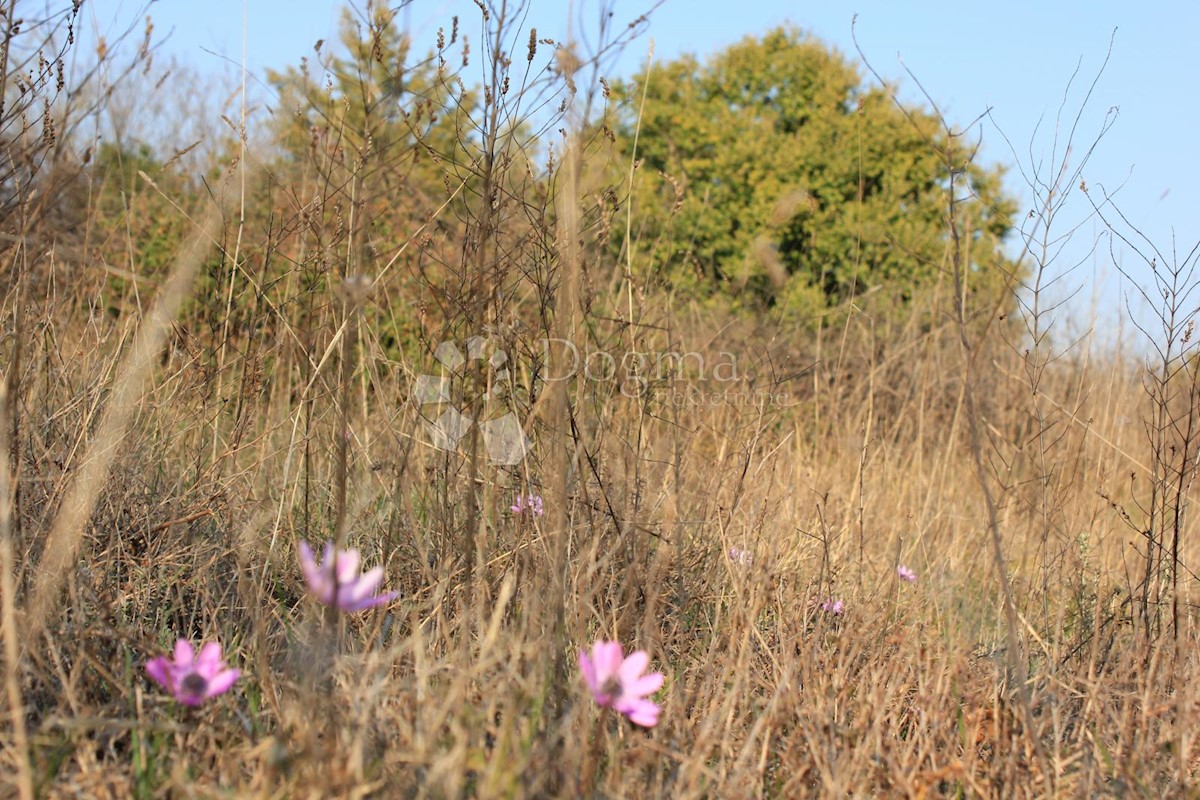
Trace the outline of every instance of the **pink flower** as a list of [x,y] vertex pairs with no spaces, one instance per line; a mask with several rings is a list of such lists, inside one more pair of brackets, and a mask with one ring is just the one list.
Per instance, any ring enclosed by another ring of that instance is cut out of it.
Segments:
[[518,496],[515,503],[509,509],[515,514],[520,514],[527,511],[536,516],[542,516],[544,513],[544,505],[543,498],[539,495],[529,495],[527,496]]
[[642,675],[649,663],[649,655],[640,649],[624,658],[620,642],[602,640],[593,643],[591,657],[582,650],[579,655],[579,665],[585,681],[597,704],[604,708],[610,708],[626,716],[635,724],[645,727],[654,727],[662,709],[646,697],[660,689],[665,679],[661,671]]
[[731,561],[740,565],[747,566],[753,563],[753,556],[748,550],[735,546],[731,546],[728,551],[728,556]]
[[841,616],[844,612],[844,604],[842,600],[829,598],[820,603],[820,609],[835,616]]
[[896,571],[899,578],[906,582],[915,582],[917,579],[917,575],[915,571],[903,565],[898,566]]
[[174,651],[174,662],[164,656],[159,656],[146,663],[146,671],[153,680],[169,691],[178,702],[191,707],[199,706],[204,700],[227,691],[240,676],[240,670],[227,668],[221,657],[221,645],[216,641],[204,644],[197,657],[189,640],[178,639]]
[[389,602],[398,596],[397,592],[373,595],[383,578],[383,566],[376,566],[359,576],[360,555],[358,549],[346,549],[336,552],[332,541],[325,544],[322,564],[316,564],[313,552],[306,542],[300,541],[299,546],[299,556],[302,570],[310,592],[323,604],[336,606],[341,611],[352,612],[366,609]]

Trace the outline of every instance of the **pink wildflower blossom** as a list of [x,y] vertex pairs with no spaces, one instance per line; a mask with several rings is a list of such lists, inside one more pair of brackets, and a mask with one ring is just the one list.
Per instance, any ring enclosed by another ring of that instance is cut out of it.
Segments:
[[150,677],[168,691],[178,702],[191,707],[199,706],[203,701],[227,691],[240,676],[240,670],[227,668],[221,657],[221,645],[215,641],[204,644],[197,657],[189,640],[179,639],[175,645],[173,661],[164,656],[159,656],[150,660],[145,667]]
[[896,571],[899,578],[906,582],[915,582],[917,579],[917,575],[915,571],[904,565],[898,566]]
[[626,716],[635,724],[645,727],[654,727],[662,709],[647,697],[663,686],[665,678],[661,671],[642,675],[649,663],[649,655],[644,651],[638,650],[625,657],[619,642],[602,640],[593,643],[591,656],[582,650],[579,655],[579,665],[585,681],[597,704],[604,708],[610,708]]
[[322,564],[316,563],[312,549],[302,540],[299,544],[299,555],[301,567],[310,592],[324,605],[334,605],[343,612],[355,612],[389,602],[399,596],[397,592],[374,595],[384,576],[382,566],[376,566],[359,576],[360,556],[358,549],[345,549],[336,552],[332,541],[325,544]]
[[844,612],[844,604],[842,600],[829,598],[820,603],[821,610],[836,616],[841,616]]
[[539,495],[530,495],[526,496],[518,496],[514,505],[509,508],[514,514],[520,514],[527,511],[536,516],[542,516],[544,513],[544,505],[543,498]]
[[740,565],[747,566],[753,563],[753,556],[748,550],[735,546],[731,546],[728,551],[728,556],[731,561]]

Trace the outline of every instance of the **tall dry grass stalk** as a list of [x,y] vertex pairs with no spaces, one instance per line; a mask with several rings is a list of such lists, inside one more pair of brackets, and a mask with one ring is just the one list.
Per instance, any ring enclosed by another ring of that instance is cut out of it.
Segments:
[[14,554],[13,509],[15,500],[12,489],[9,431],[12,412],[9,403],[9,380],[0,383],[0,625],[3,629],[5,676],[5,688],[12,727],[13,767],[16,777],[14,782],[22,800],[30,800],[35,796],[25,709],[21,690],[20,641],[16,612],[16,594],[14,582],[15,562]]
[[45,547],[24,614],[22,636],[27,646],[39,639],[59,600],[68,571],[78,560],[80,541],[94,510],[97,498],[104,487],[134,411],[147,393],[146,386],[156,359],[160,356],[182,304],[190,294],[196,273],[205,257],[213,248],[236,194],[222,190],[217,196],[179,256],[127,350],[115,364],[113,383],[95,432],[80,461],[76,475],[65,493],[45,541]]

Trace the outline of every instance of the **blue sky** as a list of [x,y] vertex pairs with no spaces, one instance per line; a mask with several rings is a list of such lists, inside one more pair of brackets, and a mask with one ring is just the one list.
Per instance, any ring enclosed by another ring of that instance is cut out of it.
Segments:
[[[691,52],[702,56],[781,23],[797,24],[856,59],[850,24],[857,13],[857,41],[884,78],[900,81],[906,101],[919,97],[907,66],[953,122],[966,123],[991,108],[993,118],[982,127],[984,158],[1013,164],[1014,159],[999,132],[1007,134],[1027,167],[1031,158],[1049,160],[1052,152],[1055,116],[1076,65],[1080,70],[1066,107],[1073,118],[1116,33],[1111,58],[1082,119],[1076,146],[1089,146],[1111,107],[1120,111],[1082,175],[1090,187],[1121,188],[1117,198],[1123,213],[1163,249],[1170,249],[1173,231],[1182,255],[1200,235],[1200,161],[1194,151],[1200,119],[1193,83],[1200,74],[1200,3],[1010,2],[1004,5],[956,2],[808,2],[668,0],[652,14],[646,35],[634,42],[614,68],[619,75],[632,73],[644,60],[652,37],[657,61]],[[101,31],[148,9],[158,34],[171,33],[163,51],[204,71],[229,72],[240,61],[245,33],[248,66],[254,73],[299,62],[317,39],[335,40],[341,4],[328,0],[160,0],[149,4],[121,0],[83,12]],[[1062,261],[1084,260],[1077,278],[1089,281],[1071,306],[1077,325],[1087,316],[1094,290],[1105,328],[1112,327],[1115,309],[1129,288],[1115,272],[1106,242],[1094,256],[1087,256],[1099,224],[1086,218],[1091,208],[1077,191],[1064,209],[1063,223],[1081,224]],[[478,13],[470,0],[413,0],[400,12],[418,44],[433,40],[437,28],[459,13],[467,32]],[[564,38],[568,3],[531,0],[529,20],[542,34]],[[621,25],[639,16],[648,3],[618,0],[614,21]],[[1116,255],[1140,281],[1149,275],[1123,245]],[[574,2],[577,18],[596,17],[597,1]],[[1031,194],[1014,170],[1008,185],[1027,204]]]

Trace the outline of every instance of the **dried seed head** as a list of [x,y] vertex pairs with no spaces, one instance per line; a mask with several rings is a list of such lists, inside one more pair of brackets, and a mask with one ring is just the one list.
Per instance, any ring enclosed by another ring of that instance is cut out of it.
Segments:
[[816,210],[816,201],[807,190],[800,188],[783,194],[776,203],[771,215],[771,224],[778,226],[786,224],[800,212]]
[[51,114],[49,101],[44,99],[43,124],[43,142],[45,146],[51,147],[55,144],[56,138],[56,133],[53,119]]
[[787,282],[789,276],[786,267],[783,262],[774,243],[768,238],[764,236],[757,237],[751,247],[750,257],[757,262],[774,288],[782,288]]
[[571,77],[577,72],[581,65],[578,57],[572,48],[561,48],[557,54],[558,70],[570,81]]

